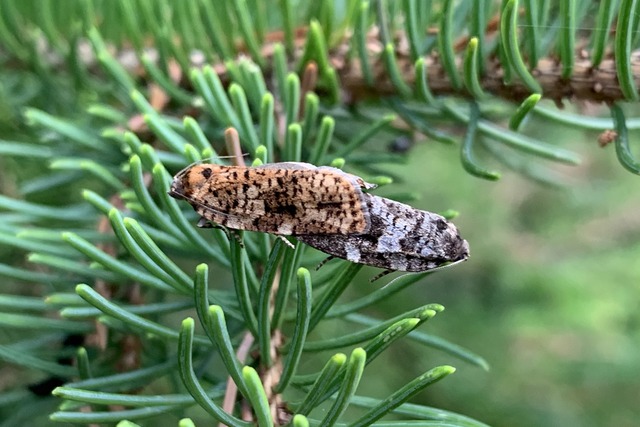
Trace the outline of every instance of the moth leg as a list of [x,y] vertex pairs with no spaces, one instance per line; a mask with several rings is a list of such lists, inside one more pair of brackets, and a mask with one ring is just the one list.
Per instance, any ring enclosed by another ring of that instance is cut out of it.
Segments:
[[197,224],[197,227],[202,228],[213,228],[213,226],[209,220],[204,217],[200,217],[200,218]]
[[331,255],[329,256],[323,260],[316,266],[315,270],[317,271],[324,265],[331,260],[336,258],[335,256]]
[[215,223],[213,223],[208,219],[204,217],[201,217],[197,223],[197,227],[201,228],[214,229],[224,229],[224,227]]
[[295,249],[295,247],[293,243],[292,243],[283,236],[281,235],[277,235],[277,238],[281,239],[286,245],[293,249]]
[[244,248],[244,242],[243,244],[242,234],[239,230],[226,228],[227,227],[218,227],[221,229],[226,233],[227,237],[229,240],[233,239],[239,244],[241,248]]
[[369,282],[372,283],[385,276],[395,271],[393,270],[388,270],[389,269],[382,271],[382,272],[375,276],[370,279]]

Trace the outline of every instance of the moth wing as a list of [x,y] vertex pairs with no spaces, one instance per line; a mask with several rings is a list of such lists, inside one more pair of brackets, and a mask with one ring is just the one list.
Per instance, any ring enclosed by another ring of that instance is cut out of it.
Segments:
[[236,215],[219,211],[202,204],[193,205],[197,213],[207,220],[224,227],[231,229],[237,230],[256,231],[272,233],[277,233],[278,229],[270,229],[263,226],[257,226],[255,223],[255,217],[251,218],[245,215]]
[[[265,214],[277,216],[282,220],[295,223],[287,234],[312,233],[335,233],[344,234],[365,232],[368,228],[368,220],[367,207],[359,185],[354,182],[355,175],[347,174],[335,168],[324,167],[318,168],[308,163],[296,162],[284,162],[264,165],[252,169],[259,169],[273,171],[269,178],[261,173],[259,177],[247,177],[252,187],[251,195],[241,189],[243,182],[238,182],[232,171],[220,171],[214,179],[223,185],[236,187],[239,194],[244,194],[246,199],[242,216],[266,224]],[[250,200],[256,203],[254,209],[245,209]],[[264,181],[269,179],[279,184],[265,186]],[[332,184],[324,184],[324,179],[330,179]],[[305,224],[309,224],[309,229],[305,229]],[[224,213],[228,210],[220,208]],[[321,230],[324,223],[325,231]]]
[[368,190],[376,188],[378,186],[375,184],[369,183],[360,177],[356,175],[348,173],[340,169],[334,167],[328,166],[321,166],[317,168],[320,170],[327,170],[343,176],[355,185],[363,189]]
[[366,205],[359,187],[350,176],[334,168],[318,173],[318,168],[307,163],[285,162],[266,165],[256,168],[229,167],[210,165],[193,167],[190,172],[194,175],[189,181],[191,191],[184,194],[175,193],[188,201],[205,218],[215,223],[231,228],[288,235],[314,233],[328,234],[335,233],[343,234],[367,232],[369,222]]
[[369,183],[365,181],[359,176],[345,172],[341,169],[330,166],[316,166],[312,164],[303,162],[282,162],[278,163],[270,163],[256,167],[262,169],[277,169],[300,170],[324,170],[332,172],[345,177],[350,181],[359,187],[368,190],[376,188],[376,184]]

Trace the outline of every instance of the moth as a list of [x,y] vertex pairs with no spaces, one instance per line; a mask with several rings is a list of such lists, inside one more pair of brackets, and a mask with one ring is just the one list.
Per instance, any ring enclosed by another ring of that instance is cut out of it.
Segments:
[[322,235],[329,234],[342,235],[367,233],[369,229],[369,216],[363,190],[375,187],[359,177],[336,168],[324,166],[320,167],[305,163],[293,162],[281,162],[254,167],[226,166],[211,164],[194,164],[182,170],[174,178],[168,194],[175,198],[187,200],[201,217],[200,226],[204,226],[209,222],[232,229],[264,232],[281,235]]
[[308,234],[295,236],[298,240],[332,256],[363,264],[391,270],[414,272],[427,271],[449,264],[466,260],[469,256],[469,247],[467,241],[461,238],[456,226],[441,216],[427,211],[419,210],[405,204],[370,194],[363,194],[370,221],[370,226],[368,232],[357,234],[328,235]]

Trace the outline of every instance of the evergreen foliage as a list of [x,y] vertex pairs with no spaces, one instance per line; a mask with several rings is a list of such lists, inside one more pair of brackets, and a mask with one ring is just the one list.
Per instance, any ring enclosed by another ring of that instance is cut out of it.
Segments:
[[[412,396],[454,372],[453,366],[435,366],[384,399],[374,399],[358,386],[368,364],[400,339],[410,339],[486,370],[485,360],[449,341],[416,330],[444,308],[438,304],[425,304],[387,320],[355,314],[425,278],[429,273],[400,276],[357,301],[339,302],[339,298],[362,266],[339,261],[310,273],[320,259],[298,243],[294,250],[272,236],[246,232],[240,241],[217,229],[198,230],[192,208],[166,195],[173,173],[199,160],[258,164],[277,161],[300,161],[344,167],[381,186],[403,178],[386,173],[385,165],[404,162],[409,143],[420,138],[458,146],[462,170],[483,179],[497,180],[506,167],[545,184],[562,184],[552,164],[577,164],[581,159],[556,141],[552,143],[521,133],[528,115],[540,115],[568,126],[614,131],[612,138],[621,166],[638,175],[640,166],[629,145],[628,129],[640,128],[639,120],[626,118],[621,102],[638,100],[638,57],[630,55],[637,44],[637,1],[535,1],[333,1],[186,0],[68,0],[5,0],[0,7],[0,143],[3,167],[0,201],[0,324],[3,330],[0,357],[11,373],[0,393],[0,426],[56,422],[129,426],[159,421],[164,414],[198,417],[232,426],[311,425],[442,425],[479,426],[484,424],[453,412],[407,403]],[[562,102],[598,101],[609,105],[612,119],[597,119],[559,111],[543,101]],[[365,326],[349,334],[322,340],[313,330],[333,318]],[[390,197],[407,197],[398,189]],[[195,425],[186,417],[178,425]]]

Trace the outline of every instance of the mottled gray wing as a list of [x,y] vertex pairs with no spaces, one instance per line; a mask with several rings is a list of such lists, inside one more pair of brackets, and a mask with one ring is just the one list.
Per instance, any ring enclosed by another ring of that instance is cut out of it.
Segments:
[[468,243],[461,238],[456,227],[440,215],[416,209],[404,204],[369,194],[364,194],[369,211],[370,227],[369,232],[361,234],[339,235],[335,234],[329,235],[310,234],[297,236],[297,239],[325,253],[354,262],[391,270],[408,271],[414,272],[430,270],[449,263],[467,259],[469,255]]

